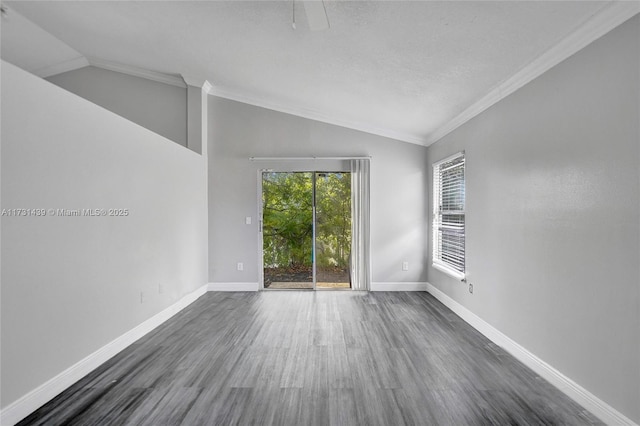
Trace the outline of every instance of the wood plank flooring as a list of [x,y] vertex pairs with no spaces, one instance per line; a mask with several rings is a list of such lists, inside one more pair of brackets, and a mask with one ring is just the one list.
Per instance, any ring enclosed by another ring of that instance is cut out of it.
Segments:
[[21,422],[20,425],[436,425],[579,425],[602,424],[586,411],[473,329],[426,292],[323,292],[281,291],[249,293],[209,293],[148,335],[120,353]]

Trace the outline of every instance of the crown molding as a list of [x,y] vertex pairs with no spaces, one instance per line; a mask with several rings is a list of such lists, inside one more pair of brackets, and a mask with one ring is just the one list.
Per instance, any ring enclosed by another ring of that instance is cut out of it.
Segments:
[[181,76],[182,78],[187,85],[195,87],[202,88],[203,85],[205,81],[204,79],[194,78],[190,76],[182,75]]
[[204,92],[208,94],[212,94],[213,87],[211,83],[207,80],[205,80],[201,87],[201,88]]
[[102,59],[90,57],[91,58],[87,58],[90,65],[100,68],[150,80],[183,88],[187,88],[187,85],[181,76],[162,73],[119,63]]
[[60,63],[41,68],[32,73],[42,78],[46,78],[55,75],[66,72],[85,67],[90,65],[88,60],[83,56],[82,56],[69,60],[64,61]]
[[207,91],[210,95],[247,104],[309,119],[355,130],[413,144],[424,145],[424,139],[416,135],[409,134],[395,131],[391,129],[378,127],[365,123],[341,119],[339,117],[315,110],[293,105],[286,105],[275,103],[264,98],[256,97],[234,90],[217,86],[211,86],[211,89]]
[[615,1],[604,7],[559,43],[547,51],[471,105],[458,115],[432,133],[427,139],[425,145],[428,146],[436,142],[462,125],[555,66],[640,12],[640,1],[634,0],[630,1]]
[[48,77],[88,66],[92,66],[150,80],[183,88],[185,88],[189,85],[201,87],[204,80],[193,79],[175,75],[171,75],[114,62],[93,57],[89,58],[81,56],[76,58],[36,70],[32,73],[42,78]]

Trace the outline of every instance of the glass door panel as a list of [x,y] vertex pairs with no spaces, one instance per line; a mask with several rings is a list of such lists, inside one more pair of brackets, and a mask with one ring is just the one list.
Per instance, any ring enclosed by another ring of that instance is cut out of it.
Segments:
[[263,231],[263,271],[264,289],[313,289],[313,181],[314,175],[310,172],[278,172],[266,171],[262,173]]
[[350,288],[351,224],[351,176],[349,172],[316,172],[315,181],[316,223],[315,235],[316,257],[316,288],[325,289],[330,289]]

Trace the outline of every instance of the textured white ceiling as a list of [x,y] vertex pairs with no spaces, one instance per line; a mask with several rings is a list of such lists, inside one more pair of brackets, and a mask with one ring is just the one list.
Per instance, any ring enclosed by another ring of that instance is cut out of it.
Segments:
[[285,106],[288,110],[311,111],[320,116],[334,117],[362,128],[380,129],[382,134],[397,134],[400,140],[422,141],[470,105],[566,37],[608,3],[595,1],[478,1],[464,2],[412,1],[325,1],[331,29],[315,32],[309,31],[304,12],[298,7],[296,31],[291,26],[292,1],[105,1],[27,1],[6,3],[14,9],[83,55],[169,74],[180,74],[199,81],[207,80],[222,92],[260,104]]
[[36,74],[40,71],[59,64],[77,60],[83,57],[82,55],[35,24],[19,14],[7,10],[7,14],[1,20],[1,49],[2,58]]

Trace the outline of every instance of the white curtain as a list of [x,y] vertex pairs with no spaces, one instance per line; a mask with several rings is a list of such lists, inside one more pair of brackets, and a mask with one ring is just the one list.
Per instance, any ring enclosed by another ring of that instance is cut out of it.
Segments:
[[370,286],[371,275],[370,258],[370,211],[369,206],[370,194],[369,183],[370,159],[355,159],[351,161],[351,177],[352,233],[351,268],[351,281],[352,289],[357,290],[368,290]]

